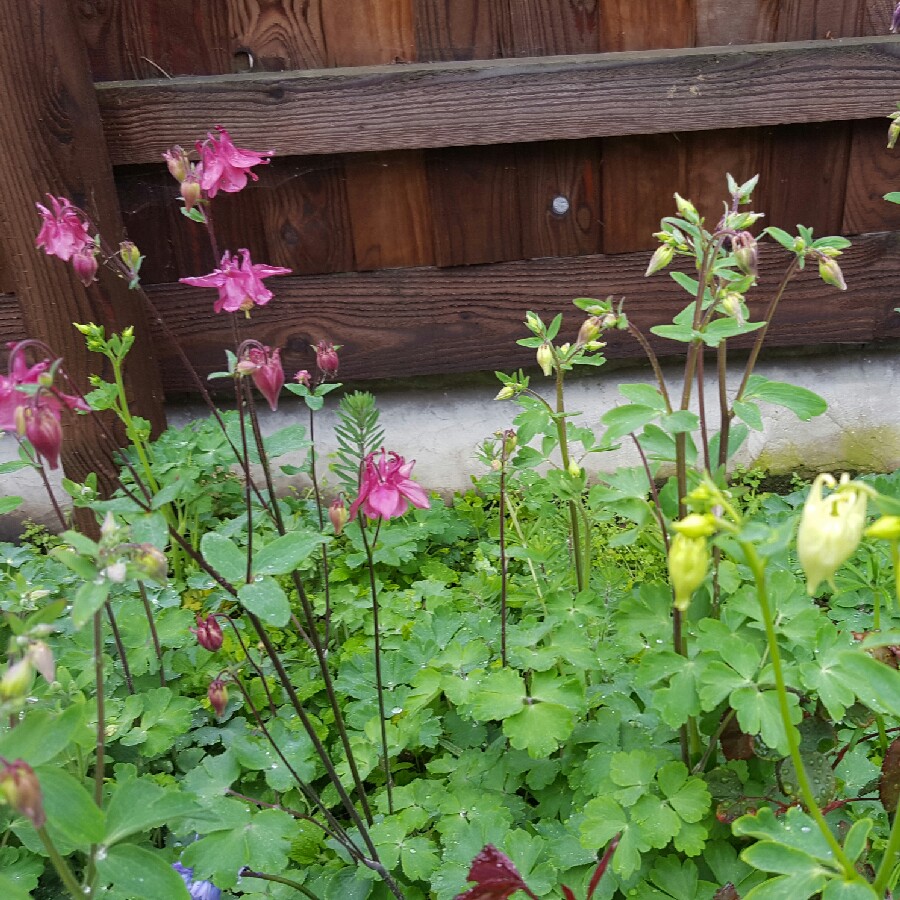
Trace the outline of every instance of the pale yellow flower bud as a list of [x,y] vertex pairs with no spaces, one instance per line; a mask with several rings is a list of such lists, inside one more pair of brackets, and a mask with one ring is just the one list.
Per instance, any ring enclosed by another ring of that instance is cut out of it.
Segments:
[[536,356],[537,362],[545,376],[549,377],[553,370],[554,356],[552,347],[549,343],[545,342],[540,345],[537,351]]
[[[830,474],[821,474],[814,481],[802,513],[797,540],[798,557],[807,579],[808,594],[813,595],[821,582],[826,581],[833,585],[833,577],[838,568],[854,553],[862,538],[866,515],[867,493],[851,482],[847,473],[842,476],[839,486]],[[821,496],[824,485],[836,489],[826,497]]]
[[669,574],[675,597],[674,607],[681,611],[687,610],[694,592],[703,584],[709,568],[710,558],[706,537],[693,537],[677,532],[671,542],[668,560]]

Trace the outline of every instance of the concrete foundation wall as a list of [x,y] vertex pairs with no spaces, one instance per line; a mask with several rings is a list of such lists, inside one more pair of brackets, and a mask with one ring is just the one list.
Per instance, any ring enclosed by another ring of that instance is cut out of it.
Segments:
[[[773,407],[763,408],[764,432],[752,432],[737,461],[740,465],[758,465],[773,473],[830,471],[887,471],[900,467],[900,350],[835,352],[763,362],[757,370],[770,379],[791,382],[818,392],[829,403],[827,413],[808,422],[800,422],[790,411]],[[469,386],[383,389],[377,394],[386,446],[417,462],[413,476],[429,489],[448,494],[471,487],[471,476],[483,473],[484,467],[476,458],[476,445],[496,431],[510,427],[517,408],[512,402],[496,402],[497,384]],[[567,390],[567,409],[582,412],[578,424],[597,427],[601,415],[613,406],[626,402],[616,389],[619,383],[651,381],[649,368],[612,369],[602,369],[588,377],[573,378]],[[0,540],[18,535],[20,520],[26,516],[51,525],[50,508],[38,476],[25,470],[0,478],[0,495],[21,494],[27,500],[17,513],[0,519]],[[266,433],[296,421],[306,424],[307,411],[300,401],[284,393],[278,413],[263,412],[260,420]],[[640,462],[627,440],[618,451],[592,455],[583,462],[589,472],[597,473]],[[330,454],[336,447],[333,434],[337,401],[331,398],[315,421],[320,454]],[[207,414],[204,406],[174,407],[169,411],[169,423],[177,427]],[[0,461],[17,458],[16,440],[6,434],[0,442]],[[674,397],[680,395],[680,367],[669,367],[665,374]],[[550,381],[537,374],[532,379],[533,388],[550,388]],[[710,384],[707,400],[714,421],[715,396]],[[303,456],[297,453],[278,462],[299,465]],[[300,476],[280,479],[283,486],[302,483]],[[734,371],[731,381],[737,385],[740,372]]]

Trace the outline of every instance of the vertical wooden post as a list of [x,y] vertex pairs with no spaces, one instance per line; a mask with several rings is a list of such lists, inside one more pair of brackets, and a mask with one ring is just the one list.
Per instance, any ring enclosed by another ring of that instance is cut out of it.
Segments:
[[[45,341],[64,361],[65,370],[83,390],[88,390],[88,374],[99,371],[103,360],[87,351],[72,322],[105,324],[108,334],[133,324],[137,338],[126,365],[126,385],[136,413],[150,420],[155,434],[165,426],[161,380],[153,358],[147,316],[139,298],[120,279],[101,271],[100,282],[87,289],[75,278],[70,265],[35,249],[34,242],[40,221],[34,205],[48,193],[66,196],[89,213],[114,247],[122,235],[121,217],[86,52],[68,0],[0,0],[0,120],[4,124],[0,145],[0,236],[22,310],[27,336]],[[62,459],[65,474],[79,482],[90,471],[97,471],[106,482],[112,472],[111,455],[114,449],[102,436],[94,416],[80,416],[66,428]]]

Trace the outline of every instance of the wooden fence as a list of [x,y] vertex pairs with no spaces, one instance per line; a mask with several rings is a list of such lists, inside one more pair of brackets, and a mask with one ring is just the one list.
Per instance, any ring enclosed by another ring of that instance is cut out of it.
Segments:
[[[239,145],[279,152],[251,189],[216,201],[216,226],[221,246],[250,248],[254,260],[291,267],[295,274],[272,282],[277,300],[253,314],[252,336],[283,349],[289,371],[310,365],[309,345],[324,337],[343,344],[341,373],[347,380],[511,368],[533,361],[516,343],[524,310],[568,311],[572,296],[625,296],[628,313],[643,327],[668,319],[684,298],[666,277],[642,278],[661,216],[671,213],[675,189],[717,218],[729,171],[739,180],[761,174],[755,207],[768,213],[765,223],[856,236],[842,263],[850,289],[844,294],[825,290],[812,271],[802,276],[781,305],[771,341],[788,346],[900,338],[898,299],[900,210],[880,198],[900,185],[900,154],[885,150],[886,117],[900,98],[900,39],[887,35],[894,0],[394,0],[80,0],[70,38],[90,61],[101,130],[78,158],[111,163],[121,216],[129,235],[147,255],[144,283],[199,369],[220,369],[231,325],[212,313],[210,294],[178,285],[177,277],[207,273],[214,262],[200,230],[177,214],[176,186],[160,162],[160,153],[174,142],[188,146],[216,123],[228,127]],[[10,341],[35,328],[16,277],[25,248],[8,237],[0,273],[0,337]],[[168,395],[191,390],[190,384],[168,341],[155,331],[156,363]],[[66,108],[53,60],[36,36],[28,58],[52,96],[43,108]],[[37,26],[48,8],[64,0],[27,0]],[[764,250],[764,285],[779,264],[775,247]],[[21,0],[0,0],[2,17],[22,18]],[[612,356],[639,352],[624,336],[608,348]],[[67,186],[59,172],[37,191]],[[83,173],[75,197],[92,202]],[[72,138],[49,130],[38,144]],[[102,315],[98,300],[80,301]]]

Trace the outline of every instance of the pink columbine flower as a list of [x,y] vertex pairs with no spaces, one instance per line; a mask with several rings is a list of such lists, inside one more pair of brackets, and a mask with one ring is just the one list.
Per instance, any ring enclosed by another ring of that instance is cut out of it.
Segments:
[[294,376],[294,381],[303,386],[309,388],[311,384],[311,376],[309,371],[304,369],[305,370],[299,370]]
[[274,295],[262,284],[262,279],[272,276],[290,274],[291,270],[287,268],[262,264],[253,264],[248,249],[241,248],[233,258],[228,250],[223,254],[219,268],[205,276],[181,278],[182,283],[199,287],[216,287],[220,295],[214,305],[214,310],[218,313],[222,311],[234,312],[241,310],[247,313],[255,305],[265,305]]
[[359,492],[350,509],[350,521],[355,518],[360,507],[367,517],[389,519],[403,515],[407,510],[410,504],[418,508],[426,508],[430,505],[427,495],[420,485],[409,479],[415,461],[408,463],[394,451],[389,454],[382,448],[380,459],[376,462],[376,453],[369,454],[364,460]]
[[[66,394],[49,385],[50,375],[46,374],[51,365],[50,360],[44,360],[32,366],[28,366],[22,353],[17,351],[17,344],[10,346],[10,375],[0,375],[0,430],[16,433],[27,438],[32,444],[39,455],[46,459],[51,469],[57,469],[62,436],[60,421],[62,409],[89,411],[90,407],[80,398]],[[38,385],[36,392],[28,393],[19,389],[19,385]]]
[[50,405],[50,396],[40,391],[36,398],[36,404],[23,406],[24,435],[30,442],[39,456],[47,460],[50,469],[54,470],[59,467],[59,457],[62,441],[62,432],[59,409]]
[[275,150],[256,152],[235,147],[228,132],[220,126],[215,126],[219,137],[209,132],[206,141],[201,144],[197,142],[196,148],[200,155],[199,174],[201,187],[209,198],[214,198],[219,190],[228,193],[238,192],[245,187],[249,177],[256,181],[258,176],[249,170],[254,166],[267,163]]
[[266,399],[273,411],[277,409],[278,396],[285,380],[283,367],[280,358],[280,350],[261,345],[252,345],[244,351],[236,367],[239,374],[251,376],[254,383]]
[[320,340],[315,348],[316,354],[316,363],[319,370],[326,378],[335,377],[339,368],[339,359],[335,345],[330,341]]
[[900,28],[900,3],[898,3],[894,11],[892,16],[892,20],[890,28],[891,33],[897,33]]
[[204,619],[197,615],[196,620],[197,627],[188,629],[196,635],[199,644],[207,650],[214,652],[220,649],[223,643],[223,632],[214,615],[209,615]]
[[84,214],[81,210],[73,206],[67,198],[48,195],[50,209],[39,203],[35,204],[42,217],[42,224],[36,239],[36,248],[43,247],[46,253],[67,261],[93,243]]

